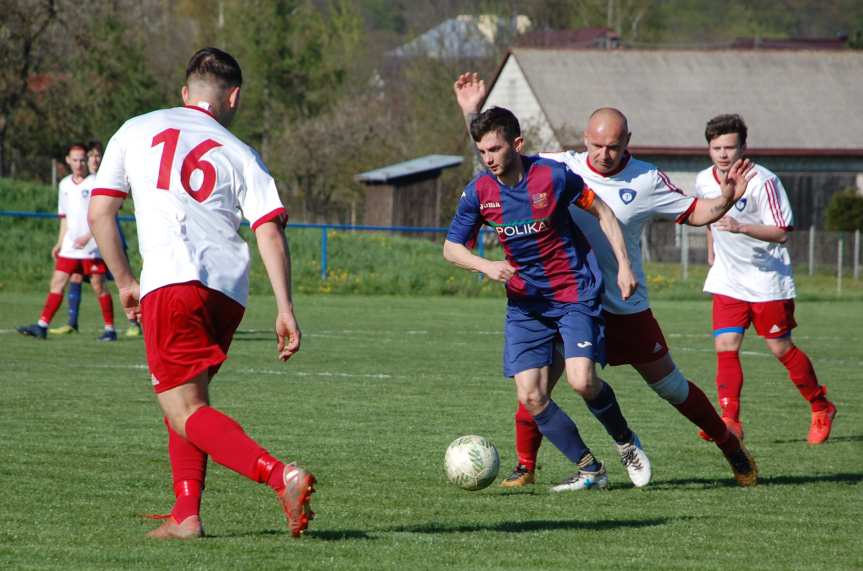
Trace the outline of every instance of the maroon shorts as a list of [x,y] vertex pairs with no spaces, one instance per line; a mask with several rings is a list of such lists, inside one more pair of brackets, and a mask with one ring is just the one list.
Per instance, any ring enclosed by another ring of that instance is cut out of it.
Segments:
[[155,393],[160,393],[188,382],[204,371],[212,378],[226,358],[233,336],[243,317],[244,307],[222,293],[205,287],[199,281],[170,285],[148,292],[141,301],[142,321],[148,366],[152,375]]
[[794,299],[775,300],[764,302],[749,302],[718,294],[713,294],[713,335],[717,336],[726,333],[743,333],[752,323],[759,336],[770,339],[779,338],[790,335],[792,329],[797,326],[794,316]]
[[73,258],[62,257],[58,255],[55,264],[55,270],[70,274],[76,273],[88,276],[95,274],[107,274],[107,267],[104,261],[100,258],[79,259]]
[[638,313],[619,315],[603,311],[603,317],[605,321],[606,351],[608,364],[613,366],[617,365],[649,363],[664,357],[668,352],[667,344],[660,327],[653,315],[652,310],[648,309]]

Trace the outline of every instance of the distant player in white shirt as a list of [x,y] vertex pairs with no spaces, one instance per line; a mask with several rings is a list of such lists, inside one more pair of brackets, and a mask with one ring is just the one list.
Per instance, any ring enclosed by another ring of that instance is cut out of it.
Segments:
[[[602,300],[606,325],[606,350],[609,365],[630,364],[657,394],[675,407],[681,414],[712,436],[731,466],[736,480],[742,486],[754,485],[757,480],[757,468],[754,461],[735,435],[726,427],[702,390],[683,376],[670,356],[665,338],[650,309],[641,257],[641,234],[644,224],[655,217],[672,218],[678,222],[698,226],[707,224],[720,218],[745,189],[750,166],[746,160],[734,164],[721,196],[706,201],[685,195],[655,166],[632,157],[627,150],[630,134],[625,116],[617,109],[601,108],[591,115],[584,136],[587,152],[544,153],[540,156],[563,162],[585,182],[613,211],[621,224],[630,260],[638,282],[638,289],[632,297],[624,301],[615,284],[617,265],[607,241],[603,239],[594,221],[577,213],[572,214],[594,249],[603,274],[606,289]],[[516,445],[519,462],[511,475],[501,484],[505,487],[519,487],[534,482],[535,463],[542,436],[533,420],[520,405],[516,413]],[[454,86],[459,105],[466,117],[478,111],[486,95],[485,83],[475,74],[461,74]],[[630,454],[621,454],[621,460],[626,468],[634,459]],[[556,380],[562,372],[561,366],[548,375]]]
[[[796,294],[789,254],[784,244],[793,226],[793,217],[787,195],[778,177],[766,168],[756,164],[755,174],[744,194],[724,217],[708,229],[708,260],[711,265],[703,290],[713,294],[713,331],[717,356],[717,389],[723,420],[742,439],[743,431],[739,415],[743,374],[739,354],[745,331],[751,323],[777,359],[786,367],[790,379],[811,407],[812,414],[808,442],[813,445],[823,443],[829,437],[837,407],[826,399],[826,386],[819,385],[813,366],[807,355],[792,342],[791,333],[796,324],[794,317],[794,298]],[[717,196],[730,168],[746,151],[747,126],[739,115],[720,115],[708,121],[705,133],[713,166],[700,172],[696,180],[697,196],[708,198]]]
[[[275,324],[278,357],[284,362],[300,349],[300,331],[294,316],[290,282],[290,259],[283,230],[287,216],[273,180],[258,154],[227,130],[239,106],[242,74],[236,59],[221,50],[206,47],[193,55],[188,65],[182,95],[185,107],[161,110],[130,119],[114,134],[106,149],[90,210],[90,224],[120,290],[123,306],[141,312],[148,364],[169,435],[169,450],[176,501],[164,524],[147,535],[162,539],[187,539],[203,536],[199,510],[208,458],[274,490],[286,516],[292,535],[300,536],[313,516],[309,506],[315,477],[297,464],[283,464],[248,436],[237,422],[209,405],[208,386],[224,360],[248,298],[249,250],[238,231],[243,217],[249,220],[274,292],[277,308]],[[134,201],[140,251],[143,261],[140,286],[132,274],[120,240],[115,217],[130,190]]]
[[116,341],[117,337],[114,329],[113,302],[105,281],[106,268],[87,223],[87,211],[96,177],[88,174],[86,147],[77,143],[70,146],[67,152],[66,161],[72,172],[61,180],[58,186],[58,215],[61,221],[57,242],[51,253],[55,261],[55,268],[50,283],[49,292],[39,319],[35,324],[16,328],[19,333],[41,339],[46,339],[48,326],[62,303],[64,290],[72,274],[81,274],[90,277],[90,282],[102,310],[104,329],[99,341]]

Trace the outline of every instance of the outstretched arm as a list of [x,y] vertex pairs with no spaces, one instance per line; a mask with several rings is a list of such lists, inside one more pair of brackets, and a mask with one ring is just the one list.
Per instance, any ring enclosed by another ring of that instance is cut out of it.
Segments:
[[724,216],[737,200],[743,196],[751,179],[755,174],[752,163],[747,159],[738,159],[729,170],[721,184],[721,196],[709,199],[702,198],[698,200],[686,223],[692,226],[703,226],[715,222]]
[[465,245],[446,240],[444,244],[443,255],[446,260],[452,264],[467,270],[481,272],[493,280],[501,282],[506,282],[515,275],[516,271],[507,261],[492,261],[472,253]]
[[286,239],[279,223],[274,221],[262,224],[254,231],[259,251],[267,271],[277,305],[277,315],[275,325],[275,331],[277,336],[279,359],[285,362],[300,349],[301,333],[293,311],[291,284],[291,264],[290,255]]
[[637,281],[632,270],[619,222],[612,210],[596,195],[586,210],[598,218],[600,226],[613,250],[618,263],[618,284],[623,300],[627,299],[634,293],[637,286]]

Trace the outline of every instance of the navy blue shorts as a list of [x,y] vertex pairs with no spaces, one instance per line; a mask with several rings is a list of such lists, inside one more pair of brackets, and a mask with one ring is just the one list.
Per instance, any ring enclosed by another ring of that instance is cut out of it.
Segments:
[[503,360],[504,375],[509,377],[526,370],[551,365],[555,341],[560,340],[563,344],[565,358],[586,357],[603,366],[606,364],[604,323],[598,301],[593,303],[563,303],[550,301],[528,302],[510,300],[507,309],[504,333],[505,341]]

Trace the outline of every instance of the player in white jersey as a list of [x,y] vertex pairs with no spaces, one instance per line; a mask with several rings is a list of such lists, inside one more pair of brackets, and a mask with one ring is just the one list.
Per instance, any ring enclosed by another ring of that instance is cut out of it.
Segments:
[[[632,298],[624,301],[610,276],[616,276],[617,263],[609,254],[610,245],[601,237],[591,220],[578,218],[578,223],[595,251],[607,286],[602,299],[606,324],[606,353],[610,365],[630,364],[657,394],[671,404],[683,415],[713,437],[732,469],[736,480],[742,487],[757,483],[757,468],[754,461],[738,439],[724,424],[701,389],[683,376],[670,356],[665,338],[650,309],[641,257],[641,231],[644,224],[656,216],[674,218],[679,224],[704,225],[719,219],[745,189],[751,166],[746,160],[734,163],[721,197],[702,201],[685,195],[655,166],[632,157],[627,151],[630,135],[625,116],[618,110],[603,107],[591,115],[584,136],[587,152],[547,153],[542,156],[563,162],[609,205],[621,223],[628,252],[639,286]],[[516,447],[519,461],[512,474],[501,484],[505,487],[518,487],[535,482],[535,463],[542,436],[529,414],[520,405],[516,413]],[[485,83],[475,74],[462,74],[454,84],[457,100],[466,117],[478,111],[486,95]],[[632,454],[624,453],[620,457],[625,467],[636,460]],[[559,364],[549,376],[556,379],[563,373]]]
[[[703,290],[713,294],[713,331],[717,356],[717,388],[723,421],[742,438],[743,432],[739,414],[743,374],[739,353],[745,331],[751,323],[775,357],[786,367],[789,377],[805,400],[809,402],[812,412],[808,442],[816,445],[828,440],[837,407],[826,398],[826,386],[819,385],[811,360],[791,340],[791,331],[796,325],[794,318],[794,298],[796,294],[789,254],[784,244],[793,226],[793,217],[788,198],[779,177],[758,164],[755,177],[750,181],[745,193],[725,216],[710,227],[708,235],[708,260],[711,265]],[[709,120],[705,133],[713,166],[700,172],[696,180],[696,194],[703,197],[716,197],[732,163],[742,157],[746,149],[747,126],[739,115],[721,115]]]
[[[290,282],[290,259],[283,230],[287,216],[274,182],[258,154],[227,129],[239,105],[242,74],[236,59],[221,50],[206,47],[193,55],[188,65],[182,95],[185,107],[161,110],[130,119],[114,134],[106,149],[90,210],[90,224],[120,290],[123,306],[141,312],[148,364],[169,435],[169,453],[176,501],[164,524],[147,535],[162,539],[185,539],[203,536],[199,510],[208,458],[274,490],[286,516],[292,535],[300,536],[313,516],[308,504],[316,478],[300,466],[279,461],[248,436],[237,422],[209,405],[208,386],[224,360],[248,298],[249,249],[238,231],[243,217],[249,220],[272,286],[277,306],[275,326],[278,358],[286,361],[300,348],[300,331],[294,316]],[[140,285],[134,277],[122,249],[115,216],[130,191],[134,202],[139,244],[143,264]]]
[[68,149],[66,159],[72,173],[61,180],[58,186],[58,215],[61,220],[57,242],[51,252],[55,260],[55,267],[49,286],[49,292],[38,321],[32,325],[17,327],[19,333],[41,339],[46,339],[48,326],[62,303],[63,293],[71,275],[78,273],[90,277],[91,286],[98,299],[104,320],[104,330],[98,340],[113,341],[117,339],[113,321],[113,302],[105,281],[106,268],[87,222],[87,210],[96,177],[88,175],[86,149],[82,144],[73,144]]

